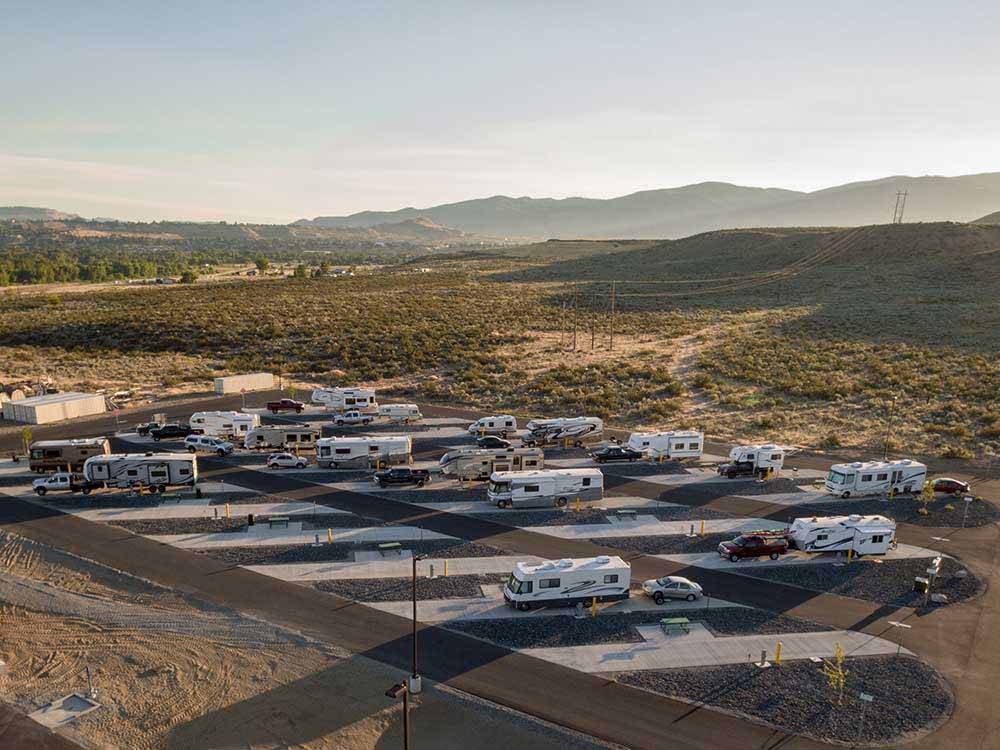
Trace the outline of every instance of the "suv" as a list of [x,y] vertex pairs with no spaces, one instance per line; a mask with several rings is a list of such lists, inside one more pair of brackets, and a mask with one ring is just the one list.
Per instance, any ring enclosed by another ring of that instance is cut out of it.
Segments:
[[398,467],[387,470],[379,471],[375,473],[373,479],[380,487],[384,487],[388,485],[407,485],[414,484],[421,486],[430,481],[430,472],[425,469],[414,469],[407,467]]
[[149,429],[149,433],[156,442],[162,439],[181,438],[185,438],[196,433],[196,431],[186,424],[176,423],[170,423]]
[[81,492],[86,495],[102,485],[87,481],[83,475],[78,473],[57,472],[49,476],[32,481],[32,489],[38,496],[43,496],[50,491],[66,491],[74,493]]
[[373,416],[357,411],[348,411],[343,413],[333,415],[331,418],[334,423],[339,426],[348,425],[355,425],[359,424],[366,425],[373,421]]
[[304,408],[305,404],[290,398],[283,398],[279,400],[267,402],[266,408],[276,415],[280,411],[294,411],[300,414]]
[[285,468],[290,468],[305,469],[308,463],[306,458],[284,452],[282,453],[273,453],[268,456],[266,462],[267,467],[272,469]]
[[199,451],[215,452],[220,457],[233,453],[234,445],[231,443],[222,439],[208,436],[192,434],[185,438],[184,443],[188,451],[192,453]]
[[634,462],[644,457],[643,454],[630,448],[621,446],[609,446],[595,451],[591,455],[595,462],[602,463],[616,461],[623,461]]
[[477,439],[477,447],[488,449],[507,449],[513,446],[511,442],[499,437],[491,435],[487,435]]
[[768,555],[772,560],[776,560],[788,551],[788,540],[784,535],[755,533],[750,532],[739,536],[733,540],[721,542],[718,546],[719,557],[727,558],[734,563],[743,558],[755,558]]

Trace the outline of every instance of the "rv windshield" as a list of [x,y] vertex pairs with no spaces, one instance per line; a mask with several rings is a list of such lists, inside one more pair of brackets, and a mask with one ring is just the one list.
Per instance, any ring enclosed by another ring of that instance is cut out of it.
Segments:
[[489,487],[489,492],[495,494],[507,492],[511,490],[511,483],[508,481],[491,481]]
[[830,471],[830,472],[827,478],[827,481],[834,484],[845,484],[847,480],[847,476],[846,475],[836,471]]
[[509,591],[514,594],[520,594],[524,588],[524,581],[517,579],[512,573],[507,582],[507,586]]

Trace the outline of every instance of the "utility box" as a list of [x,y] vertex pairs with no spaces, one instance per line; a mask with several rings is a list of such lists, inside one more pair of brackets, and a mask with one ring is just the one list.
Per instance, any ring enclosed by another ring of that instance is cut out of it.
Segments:
[[3,402],[3,418],[11,421],[29,424],[45,424],[87,416],[102,414],[106,412],[106,404],[104,395],[73,392],[61,392]]
[[274,389],[275,384],[275,376],[270,373],[250,373],[246,374],[221,377],[214,379],[214,392],[219,395]]
[[918,577],[920,576],[914,578],[914,590],[916,593],[925,594],[927,593],[929,586],[929,579],[924,577]]

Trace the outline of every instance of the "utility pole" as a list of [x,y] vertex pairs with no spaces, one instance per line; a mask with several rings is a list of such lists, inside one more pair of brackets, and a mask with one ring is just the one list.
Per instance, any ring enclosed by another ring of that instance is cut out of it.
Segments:
[[883,443],[883,461],[888,460],[888,454],[892,423],[897,399],[897,395],[893,394],[888,409],[886,424],[885,435]]
[[596,340],[597,318],[596,314],[597,298],[596,290],[592,293],[591,306],[591,350],[595,350]]
[[578,318],[578,304],[579,296],[578,285],[574,283],[573,314],[573,351],[577,351],[577,340]]
[[893,214],[893,224],[900,224],[903,222],[906,200],[908,196],[908,191],[904,190],[902,191],[897,191],[896,197],[896,201]]
[[561,308],[561,314],[559,323],[560,339],[560,347],[565,346],[565,341],[566,327],[565,323],[566,315],[566,308],[567,304],[565,300],[563,300]]
[[614,336],[615,314],[616,292],[616,282],[612,280],[611,285],[610,321],[610,351],[613,351],[614,347]]

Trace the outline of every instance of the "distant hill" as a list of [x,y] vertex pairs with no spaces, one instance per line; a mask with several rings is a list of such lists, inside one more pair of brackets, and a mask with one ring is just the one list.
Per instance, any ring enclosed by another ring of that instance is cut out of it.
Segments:
[[0,207],[0,220],[47,221],[69,220],[80,219],[78,215],[66,213],[53,209],[38,207],[14,206]]
[[856,182],[813,192],[739,186],[720,182],[708,182],[676,188],[645,191],[610,199],[569,198],[561,199],[495,196],[420,209],[408,208],[388,212],[366,211],[345,216],[328,216],[296,222],[298,226],[360,228],[424,217],[438,223],[467,232],[496,237],[546,238],[551,237],[595,238],[676,238],[716,229],[747,227],[820,226],[861,226],[890,221],[897,191],[908,191],[905,221],[969,221],[1000,206],[1000,172],[954,177],[926,176],[922,177],[894,176],[872,181]]
[[1000,224],[1000,210],[995,212],[981,217],[969,223],[980,224],[987,224],[989,225]]

